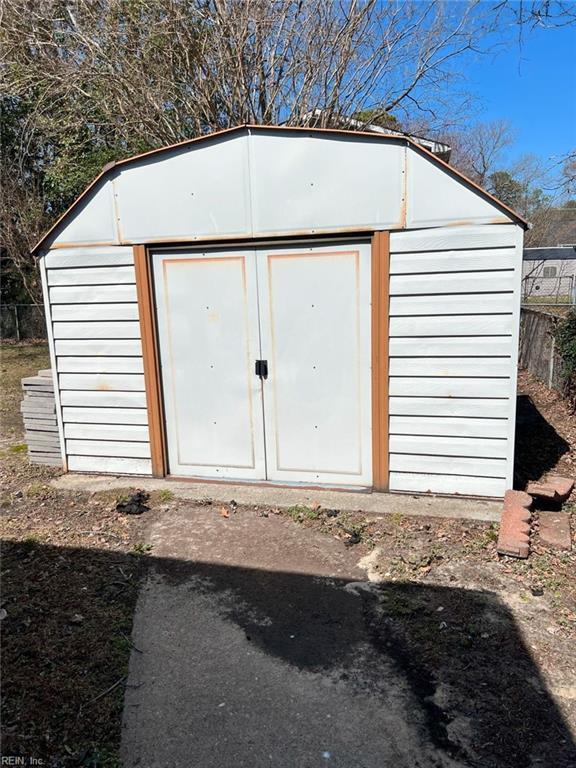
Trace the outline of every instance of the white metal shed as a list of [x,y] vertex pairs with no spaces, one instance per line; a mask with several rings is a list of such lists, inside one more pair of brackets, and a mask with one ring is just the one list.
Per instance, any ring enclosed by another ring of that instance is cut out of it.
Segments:
[[524,220],[408,138],[341,131],[243,126],[109,165],[38,244],[64,462],[67,470],[373,488],[378,490],[500,496],[512,486],[518,332]]

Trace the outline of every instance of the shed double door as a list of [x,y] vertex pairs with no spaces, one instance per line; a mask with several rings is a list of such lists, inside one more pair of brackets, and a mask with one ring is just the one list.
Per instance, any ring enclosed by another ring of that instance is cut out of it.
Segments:
[[197,251],[157,251],[152,253],[169,472],[177,476],[367,486],[371,484],[370,248],[368,243]]

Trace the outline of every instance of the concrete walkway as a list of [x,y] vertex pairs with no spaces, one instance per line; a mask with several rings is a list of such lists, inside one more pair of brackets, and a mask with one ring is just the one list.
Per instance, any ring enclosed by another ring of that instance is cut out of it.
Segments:
[[187,482],[149,478],[104,476],[70,473],[62,476],[53,482],[56,487],[67,490],[96,491],[134,487],[149,490],[169,489],[176,497],[193,501],[208,498],[220,502],[229,502],[232,498],[240,505],[286,508],[297,504],[313,506],[319,504],[324,508],[346,511],[361,511],[367,514],[379,515],[392,513],[406,515],[455,518],[499,522],[501,513],[501,503],[493,501],[467,498],[361,492],[336,490],[310,490],[269,485]]
[[265,518],[248,509],[225,519],[212,507],[177,507],[156,518],[149,535],[155,568],[139,598],[133,632],[134,647],[126,692],[122,752],[125,768],[376,768],[452,768],[468,764],[455,758],[456,748],[431,720],[430,707],[399,663],[381,649],[373,637],[365,609],[372,598],[356,554],[340,542],[275,515]]

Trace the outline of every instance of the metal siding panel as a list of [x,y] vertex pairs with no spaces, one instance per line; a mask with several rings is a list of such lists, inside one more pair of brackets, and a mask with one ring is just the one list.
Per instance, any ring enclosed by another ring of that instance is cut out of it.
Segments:
[[116,322],[57,322],[53,323],[54,329],[54,337],[57,339],[84,339],[93,340],[101,338],[108,339],[124,338],[131,339],[140,339],[140,328],[138,322],[124,321],[118,321]]
[[61,249],[52,250],[44,257],[47,269],[53,269],[73,267],[120,266],[134,264],[132,247],[116,247],[96,247]]
[[53,320],[58,321],[88,321],[123,320],[139,320],[138,307],[136,303],[114,303],[110,304],[70,304],[72,305],[56,304],[53,307]]
[[327,231],[345,228],[383,228],[400,226],[404,148],[398,144],[379,144],[359,137],[353,138],[300,134],[287,136],[258,133],[250,137],[252,197],[253,201],[253,229],[256,234],[281,233],[322,230]]
[[513,293],[479,294],[464,293],[466,294],[422,296],[391,296],[390,301],[390,316],[441,315],[497,314],[511,313],[513,306]]
[[150,447],[149,443],[135,442],[127,442],[103,440],[84,440],[66,439],[66,449],[68,455],[94,456],[114,457],[137,458],[150,458]]
[[84,390],[107,391],[121,391],[125,392],[138,391],[144,391],[144,379],[143,375],[137,374],[59,374],[60,386],[61,390]]
[[[510,393],[510,378],[457,378],[439,377],[435,378],[429,377],[400,377],[390,376],[389,392],[391,396],[449,397],[498,398],[508,398]],[[486,407],[489,416],[489,402]]]
[[[512,483],[517,334],[520,286],[517,244],[523,235],[517,225],[470,226],[391,234],[392,264],[396,273],[391,279],[391,308],[390,372],[391,490],[423,490],[484,495],[501,495]],[[473,475],[499,477],[497,484],[480,482]],[[466,481],[445,479],[451,475],[467,476]]]
[[[395,275],[390,278],[390,296],[407,295],[423,295],[484,293],[510,291],[514,291],[515,277],[513,268],[499,271],[489,271],[454,273],[426,274]],[[512,295],[510,295],[510,311],[512,307]]]
[[68,465],[70,471],[113,474],[122,474],[145,475],[149,476],[152,474],[151,461],[148,459],[139,459],[115,457],[75,456],[69,456]]
[[140,339],[116,339],[94,340],[82,339],[80,340],[57,340],[55,343],[56,355],[61,356],[84,356],[88,357],[109,356],[127,356],[142,357],[142,347]]
[[[469,418],[426,416],[390,416],[389,425],[390,435],[404,435],[419,436],[423,435],[457,437],[474,437],[507,438],[508,434],[508,418]],[[481,410],[485,412],[487,404],[483,400]]]
[[99,407],[108,408],[146,408],[146,394],[142,391],[117,391],[61,390],[61,402],[63,406]]
[[451,174],[449,170],[439,167],[410,146],[407,156],[407,228],[412,229],[435,226],[477,223],[493,224],[497,222],[510,222],[512,218],[495,204],[481,195],[462,180]]
[[391,376],[423,376],[454,377],[503,377],[508,378],[510,374],[511,362],[509,358],[478,358],[470,357],[460,358],[456,357],[438,358],[429,357],[425,358],[411,358],[399,357],[390,359],[389,371]]
[[[391,258],[398,253],[437,252],[458,250],[516,248],[518,226],[514,224],[504,225],[497,225],[479,225],[437,228],[418,230],[409,230],[392,232],[390,236],[390,244]],[[445,253],[439,253],[440,258],[444,257]]]
[[[390,322],[390,337],[408,337],[465,336],[482,335],[486,336],[503,335],[512,336],[515,319],[512,314],[501,315],[471,315],[437,316],[391,317]],[[421,347],[425,346],[426,342],[421,340]]]
[[77,286],[54,287],[49,289],[50,301],[52,305],[57,304],[66,304],[75,303],[79,304],[88,303],[137,302],[136,288],[135,284],[115,285]]
[[77,206],[74,212],[49,240],[52,245],[92,243],[118,243],[118,237],[114,207],[112,182],[106,181],[100,183]]
[[100,357],[82,356],[80,357],[59,357],[57,362],[59,373],[143,373],[143,362],[141,357]]
[[506,478],[506,459],[468,457],[416,455],[390,453],[390,466],[391,472],[401,472],[489,477]]
[[68,244],[79,243],[117,243],[118,239],[114,209],[112,181],[102,181],[83,199],[75,209],[73,215],[67,219],[63,226],[56,231],[49,240],[50,244],[58,245],[64,243]]
[[[485,417],[504,419],[509,421],[511,409],[510,401],[506,398],[487,400],[483,398],[426,397],[391,396],[390,401],[390,414],[394,416],[415,416],[419,418],[430,416],[451,417],[468,417],[481,419]],[[411,434],[419,434],[416,428]]]
[[399,337],[390,339],[390,357],[473,357],[477,358],[502,356],[507,357],[512,357],[513,346],[511,336],[456,336],[438,337],[428,336],[424,338]]
[[94,407],[77,407],[69,406],[63,408],[63,421],[68,425],[75,423],[94,424],[131,424],[148,425],[148,418],[146,408],[116,408]]
[[142,242],[176,238],[194,240],[200,237],[218,237],[250,234],[249,183],[247,136],[220,137],[195,147],[185,147],[157,157],[145,158],[129,167],[121,168],[115,182],[118,199],[119,220],[123,238],[131,242]]
[[390,435],[390,453],[450,457],[475,457],[505,459],[507,450],[506,439],[481,437],[439,436],[408,435]]
[[399,253],[391,254],[390,265],[390,275],[448,272],[463,272],[507,268],[514,268],[515,249],[511,248],[464,250],[449,250],[441,252],[429,251],[414,253]]
[[[53,385],[54,397],[54,405],[51,411],[56,413],[56,417],[60,444],[60,450],[63,469],[66,469],[66,457],[64,439],[64,431],[62,417],[62,406],[57,372],[55,346],[51,313],[46,265],[43,257],[39,262],[46,323],[49,350],[51,366],[51,377]],[[21,409],[26,419],[26,409],[23,402]]]
[[133,266],[125,266],[105,267],[89,267],[58,269],[50,269],[48,272],[48,283],[49,287],[60,286],[91,285],[101,285],[106,284],[113,285],[131,283],[135,283],[135,274]]
[[458,494],[489,497],[503,497],[506,489],[506,483],[504,479],[433,474],[399,473],[393,472],[390,475],[390,491],[396,491],[445,494],[449,495]]
[[117,425],[85,423],[72,423],[70,424],[65,424],[64,431],[66,438],[82,440],[121,441],[140,442],[149,442],[149,431],[147,425],[131,425],[121,424]]
[[[49,253],[48,262],[53,265],[47,271],[47,295],[54,318],[51,327],[54,338],[53,366],[58,384],[57,394],[61,404],[62,444],[67,456],[69,469],[93,471],[131,472],[151,475],[150,452],[138,314],[135,292],[132,249],[109,247],[105,249],[79,248]],[[94,464],[93,455],[102,457]]]

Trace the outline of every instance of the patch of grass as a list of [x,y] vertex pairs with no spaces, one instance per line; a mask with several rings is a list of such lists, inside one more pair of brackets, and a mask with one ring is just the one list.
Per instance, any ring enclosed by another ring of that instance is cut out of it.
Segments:
[[499,526],[495,523],[491,523],[488,528],[481,529],[478,533],[468,545],[467,547],[468,551],[472,552],[476,551],[478,552],[488,548],[494,544],[495,544],[498,539],[499,531]]
[[417,600],[411,600],[408,596],[391,591],[383,591],[380,596],[384,607],[384,612],[389,615],[406,616],[410,615],[421,609],[421,603]]
[[38,536],[33,535],[29,535],[24,538],[21,543],[22,547],[25,551],[29,552],[38,547],[39,547],[42,542]]
[[114,649],[127,658],[129,657],[132,648],[132,644],[130,640],[127,636],[123,635],[113,637],[112,644]]
[[539,582],[545,589],[549,596],[556,598],[558,595],[558,590],[566,589],[570,584],[570,579],[565,572],[559,570],[557,565],[566,565],[568,573],[570,573],[570,564],[568,558],[566,564],[561,556],[553,558],[547,554],[545,555],[533,555],[531,561],[532,571],[536,575]]
[[26,453],[28,448],[27,444],[15,444],[17,445],[10,446],[8,449],[9,453],[14,454],[19,454]]
[[30,498],[42,495],[49,490],[45,484],[38,482],[30,484],[25,491],[25,495]]
[[157,493],[158,500],[162,502],[167,502],[172,501],[175,497],[173,492],[169,489],[160,489]]
[[148,555],[153,549],[153,545],[142,542],[138,542],[134,544],[132,549],[131,554],[138,556]]
[[305,520],[318,520],[321,516],[321,508],[314,508],[303,505],[295,505],[287,509],[287,513],[295,522],[302,522]]
[[92,494],[92,498],[99,501],[104,504],[108,504],[114,506],[121,502],[127,501],[136,490],[132,488],[126,489],[112,489],[100,491],[97,491]]
[[348,535],[348,539],[343,542],[348,546],[359,544],[365,544],[373,548],[375,545],[375,541],[372,535],[368,533],[369,524],[366,519],[358,519],[344,514],[341,519],[337,521],[337,525],[342,531]]
[[80,765],[84,768],[121,768],[122,764],[119,756],[116,750],[111,750],[105,746],[100,746],[96,744],[91,744],[87,746],[71,747],[66,745],[65,749],[74,765]]

